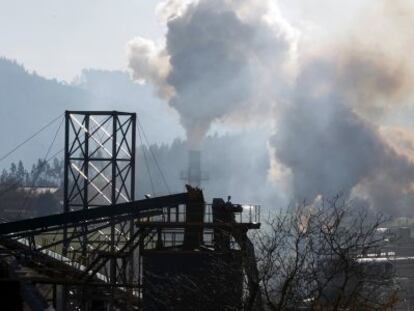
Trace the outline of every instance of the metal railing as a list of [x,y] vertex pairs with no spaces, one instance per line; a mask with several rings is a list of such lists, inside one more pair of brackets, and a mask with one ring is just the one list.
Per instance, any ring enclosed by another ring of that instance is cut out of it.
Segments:
[[[185,225],[186,221],[186,205],[177,205],[179,206],[165,207],[160,215],[150,217],[145,221],[152,222],[161,222],[177,224],[177,228],[161,228],[155,229],[146,237],[146,249],[154,249],[158,246],[167,247],[178,247],[183,245],[184,241],[184,235],[185,229],[179,226]],[[244,204],[245,205],[240,205],[242,208],[241,212],[234,212],[234,222],[242,224],[255,224],[260,223],[260,206],[256,205]],[[214,229],[210,228],[203,228],[203,245],[207,247],[214,247]],[[205,204],[204,219],[204,223],[209,224],[213,224],[213,215],[212,204]],[[232,244],[235,244],[234,240]]]
[[[243,207],[241,212],[234,212],[236,224],[237,223],[260,223],[260,205],[244,204],[239,206]],[[205,213],[204,222],[208,223],[212,223],[213,221],[213,217],[212,204],[205,204]]]
[[[163,208],[160,215],[150,217],[146,219],[146,221],[153,222],[161,222],[176,223],[178,224],[186,222],[186,205],[177,205],[179,206],[167,207]],[[260,209],[261,209],[260,205],[245,204],[241,205],[243,211],[234,213],[234,219],[236,223],[247,224],[251,224],[260,223]],[[213,217],[212,204],[205,204],[204,219],[204,223],[213,223]]]
[[[170,248],[179,247],[183,246],[184,240],[184,229],[180,228],[174,229],[169,228],[167,229],[160,229],[160,233],[157,232],[157,229],[155,229],[144,239],[145,249],[156,249],[158,245],[164,248]],[[204,229],[203,232],[202,245],[205,247],[212,248],[215,246],[214,239],[214,229]],[[237,243],[233,237],[231,237],[230,242],[230,248],[234,249],[238,247]],[[161,240],[159,244],[159,237]]]

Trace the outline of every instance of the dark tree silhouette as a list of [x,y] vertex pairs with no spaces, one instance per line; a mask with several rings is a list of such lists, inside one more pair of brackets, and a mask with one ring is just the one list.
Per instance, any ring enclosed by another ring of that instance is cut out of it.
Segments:
[[377,255],[385,241],[378,230],[387,221],[382,215],[370,215],[367,210],[354,208],[350,203],[344,201],[340,195],[330,200],[322,200],[319,204],[309,205],[304,204],[292,210],[284,210],[271,217],[267,225],[255,238],[262,291],[266,306],[270,310],[297,310],[297,308],[308,310],[388,310],[397,302],[396,289],[393,279],[393,270],[390,263],[386,262],[379,263],[369,260],[371,256]]

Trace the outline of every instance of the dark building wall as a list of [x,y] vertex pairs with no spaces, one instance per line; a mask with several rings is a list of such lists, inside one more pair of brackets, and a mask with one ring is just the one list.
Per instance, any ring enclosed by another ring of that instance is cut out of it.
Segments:
[[186,252],[180,251],[147,251],[143,257],[143,302],[144,310],[240,310],[242,305],[243,280],[241,256],[239,251],[232,251],[225,253],[220,253],[208,251],[190,251]]
[[20,282],[10,277],[9,269],[6,265],[0,264],[0,291],[1,295],[0,310],[19,311],[23,310],[23,300],[21,294],[21,289]]

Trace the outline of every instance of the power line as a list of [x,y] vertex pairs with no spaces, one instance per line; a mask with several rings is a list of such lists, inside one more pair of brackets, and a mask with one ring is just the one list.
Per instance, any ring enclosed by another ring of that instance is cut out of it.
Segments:
[[64,118],[62,116],[62,118],[50,144],[44,157],[39,167],[38,166],[38,171],[34,177],[34,180],[32,180],[32,186],[34,186],[43,169],[46,165],[52,158],[50,158],[48,159],[50,152],[55,142],[59,132],[63,123]]
[[146,167],[148,176],[149,176],[152,193],[153,195],[155,192],[155,190],[153,181],[147,158],[145,147],[145,144],[142,138],[140,129],[138,127],[138,133],[140,140],[143,152],[144,160]]
[[[49,162],[48,157],[57,137],[63,123],[64,118],[62,115],[61,121],[54,135],[52,140],[42,161],[37,169],[37,172],[34,172],[33,180],[31,180],[31,186],[29,187],[34,187],[43,170],[44,167],[46,167],[46,164]],[[29,201],[30,193],[26,193],[26,195],[23,202],[22,207],[23,211],[27,206]]]
[[[62,126],[64,118],[62,117],[61,121],[55,133],[51,143],[49,146],[47,151],[43,159],[43,160],[38,168],[38,173],[34,176],[35,180],[31,182],[33,186],[35,182],[40,174],[43,167],[53,159],[65,149],[63,148],[61,149],[48,158],[48,157],[53,146],[55,142],[59,132]],[[18,182],[16,182],[0,193],[0,197],[15,189],[16,186],[18,186]],[[57,119],[53,119],[50,124],[43,128],[45,128],[50,125],[54,123]],[[27,195],[24,200],[23,206],[25,206],[27,202]]]
[[161,176],[163,182],[166,188],[168,193],[171,194],[171,192],[168,184],[164,174],[154,153],[152,150],[146,135],[143,127],[139,119],[137,117],[137,123],[139,128],[141,128],[143,136],[146,142],[146,143],[158,170]]
[[29,137],[15,147],[0,158],[0,162],[1,162],[7,158],[17,150],[28,142],[42,132],[47,128],[57,121],[63,114],[60,114],[60,115],[52,120],[42,127]]
[[54,144],[62,126],[64,119],[62,116],[61,122],[59,124],[58,129],[57,129],[50,145],[44,157],[44,161],[46,161]]

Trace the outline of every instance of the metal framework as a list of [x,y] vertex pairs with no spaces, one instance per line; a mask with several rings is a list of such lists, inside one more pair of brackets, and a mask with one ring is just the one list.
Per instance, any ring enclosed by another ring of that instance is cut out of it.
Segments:
[[[246,205],[233,205],[217,198],[212,205],[205,204],[201,190],[189,188],[189,192],[131,202],[119,203],[113,209],[105,206],[30,219],[0,224],[0,256],[11,266],[25,267],[24,271],[18,270],[14,271],[23,283],[38,284],[30,290],[40,291],[42,284],[47,285],[41,295],[58,310],[141,310],[143,294],[145,299],[145,288],[150,288],[147,281],[143,283],[144,268],[143,259],[148,254],[162,254],[189,254],[214,256],[221,253],[227,249],[231,252],[241,252],[244,264],[244,270],[249,280],[249,286],[254,287],[256,277],[253,247],[246,236],[247,230],[259,228],[260,210],[258,206]],[[119,224],[131,220],[136,227],[133,236],[120,242],[113,253],[107,251],[110,244],[105,231],[111,229],[114,223]],[[136,268],[132,280],[125,276],[114,283],[110,278],[107,267],[114,257],[124,269],[133,253],[137,254],[134,263]],[[68,244],[77,247],[76,240],[88,236],[90,250],[88,256],[95,256],[86,265],[81,257],[67,257],[62,254],[62,246]],[[87,232],[73,233],[74,228],[88,227]],[[240,250],[231,250],[234,243]],[[66,231],[72,233],[66,237],[62,233]],[[193,262],[196,268],[198,262]]]
[[[188,192],[136,201],[134,196],[135,180],[135,142],[136,114],[117,112],[66,111],[64,190],[63,213],[13,222],[0,224],[0,262],[8,265],[11,275],[18,275],[18,280],[30,297],[44,297],[43,305],[53,305],[58,311],[89,310],[133,310],[146,309],[142,304],[151,303],[151,280],[157,281],[143,271],[146,266],[149,271],[148,258],[161,258],[161,267],[170,254],[175,258],[184,258],[188,255],[198,259],[193,263],[192,271],[199,271],[197,261],[220,256],[224,253],[237,255],[243,265],[243,269],[248,281],[249,292],[255,293],[258,282],[253,247],[247,236],[247,230],[260,228],[260,207],[252,205],[238,205],[215,198],[212,205],[205,204],[202,191],[198,188],[186,187]],[[183,264],[178,260],[175,264],[180,268]],[[31,306],[35,311],[38,301]]]
[[[136,310],[140,304],[141,290],[141,282],[140,259],[135,257],[134,263],[137,268],[131,280],[125,272],[114,283],[108,270],[108,266],[115,257],[119,274],[126,270],[129,260],[133,254],[151,244],[156,234],[153,227],[139,227],[130,238],[125,238],[116,245],[114,253],[108,252],[111,241],[105,232],[125,222],[136,222],[145,221],[150,223],[154,219],[159,219],[165,209],[178,208],[189,203],[189,197],[187,193],[176,194],[138,201],[121,203],[112,208],[105,206],[93,208],[85,211],[81,210],[36,218],[0,224],[0,254],[11,266],[26,266],[25,271],[14,271],[20,275],[19,280],[39,284],[52,284],[52,294],[41,293],[52,300],[49,304],[60,310]],[[73,250],[81,245],[77,240],[88,237],[88,256],[94,256],[86,263],[81,256],[68,257],[63,255],[63,245],[72,245]],[[78,231],[74,233],[78,227],[87,227],[87,231]],[[72,233],[65,236],[64,232]]]
[[[65,111],[65,152],[63,213],[79,210],[87,211],[92,208],[104,206],[111,208],[120,203],[133,201],[135,185],[136,114],[114,111]],[[114,219],[110,219],[110,229],[102,234],[109,239],[105,250],[99,248],[99,252],[94,251],[93,241],[87,233],[89,229],[86,222],[77,227],[64,229],[64,237],[66,242],[63,246],[63,256],[79,261],[83,265],[87,266],[98,259],[104,250],[108,256],[115,253],[117,247],[134,235],[134,224],[130,221],[115,223]],[[122,259],[112,255],[106,268],[105,275],[113,286],[118,283],[132,283],[134,272],[134,252],[130,252],[130,256]],[[64,292],[64,304],[68,295]]]

